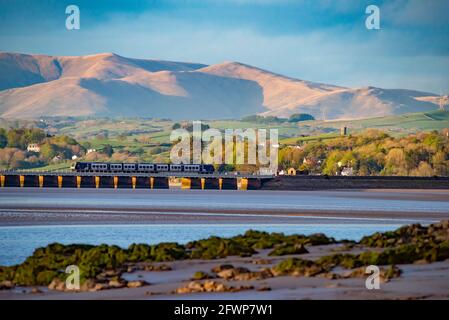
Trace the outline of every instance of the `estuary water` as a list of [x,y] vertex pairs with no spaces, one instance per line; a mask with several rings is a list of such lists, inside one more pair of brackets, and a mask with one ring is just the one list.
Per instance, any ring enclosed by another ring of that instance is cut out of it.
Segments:
[[358,240],[365,235],[395,229],[405,224],[417,223],[428,224],[449,218],[449,191],[412,190],[342,191],[301,191],[293,192],[259,191],[143,190],[65,189],[1,188],[0,193],[0,265],[11,265],[20,263],[37,248],[55,242],[63,243],[112,244],[126,248],[133,243],[144,243],[175,242],[182,243],[214,236],[228,237],[243,233],[249,229],[290,234],[308,234],[320,232],[337,239]]
[[277,224],[259,224],[255,225],[235,224],[216,225],[212,224],[183,224],[173,225],[169,224],[151,225],[123,225],[63,225],[41,226],[20,226],[0,227],[0,265],[11,265],[23,262],[25,258],[32,254],[35,248],[45,246],[50,243],[57,242],[65,244],[78,243],[92,244],[96,245],[103,244],[117,245],[124,248],[133,243],[139,243],[156,244],[162,242],[173,242],[184,243],[213,236],[229,237],[241,234],[250,229],[271,232],[282,232],[286,234],[310,234],[320,232],[339,240],[344,239],[358,240],[362,237],[378,231],[393,230],[401,226],[397,224],[309,224],[303,225]]

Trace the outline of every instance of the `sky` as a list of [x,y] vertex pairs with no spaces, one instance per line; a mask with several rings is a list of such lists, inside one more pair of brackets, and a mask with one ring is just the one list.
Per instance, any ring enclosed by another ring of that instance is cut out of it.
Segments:
[[[386,1],[342,0],[96,0],[0,0],[0,51],[55,55],[81,55],[111,52],[127,57],[185,61],[212,64],[228,61],[237,61],[295,78],[350,87],[375,86],[385,88],[404,88],[449,95],[449,0],[390,0]],[[65,10],[68,5],[77,5],[80,10],[80,30],[66,30],[65,23],[67,16]],[[365,21],[369,15],[365,12],[367,5],[377,5],[380,10],[380,30],[368,30],[365,26]]]

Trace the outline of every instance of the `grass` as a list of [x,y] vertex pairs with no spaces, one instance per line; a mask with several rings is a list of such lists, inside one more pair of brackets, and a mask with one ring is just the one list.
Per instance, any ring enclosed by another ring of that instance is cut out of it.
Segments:
[[369,128],[375,128],[387,130],[402,131],[406,133],[419,131],[440,130],[440,129],[449,128],[449,112],[439,111],[430,111],[432,112],[406,114],[394,116],[383,117],[346,121],[337,121],[317,122],[329,127],[338,128],[345,126],[352,129],[361,130]]
[[340,135],[341,134],[332,132],[333,133],[329,133],[312,136],[298,137],[294,137],[283,139],[279,142],[282,144],[287,145],[295,145],[301,142],[308,142],[322,140],[331,139],[340,136]]
[[35,168],[31,169],[27,169],[27,170],[32,171],[49,171],[66,170],[70,170],[70,167],[73,161],[68,161],[64,162],[55,164],[50,164],[46,166],[42,167]]

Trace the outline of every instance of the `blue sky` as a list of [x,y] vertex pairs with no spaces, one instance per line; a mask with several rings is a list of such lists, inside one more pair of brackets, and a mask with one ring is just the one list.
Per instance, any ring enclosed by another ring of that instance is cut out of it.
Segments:
[[[118,1],[114,0],[50,0],[0,0],[0,51],[8,51],[57,55],[78,55],[111,52],[130,57],[188,61],[212,64],[227,61],[237,61],[253,65],[296,78],[353,87],[374,86],[389,88],[406,88],[449,94],[449,0],[391,0],[387,1],[339,0],[145,0]],[[78,5],[81,12],[81,29],[73,31],[65,30],[65,7],[70,4]],[[370,4],[379,5],[381,12],[381,30],[366,30],[365,25],[365,8]]]

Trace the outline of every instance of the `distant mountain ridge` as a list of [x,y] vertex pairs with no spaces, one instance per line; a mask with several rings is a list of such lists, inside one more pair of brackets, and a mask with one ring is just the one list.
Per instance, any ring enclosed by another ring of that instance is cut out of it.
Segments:
[[9,118],[33,119],[45,116],[96,116],[155,117],[177,119],[206,119],[237,118],[254,113],[283,117],[287,117],[294,113],[309,113],[317,118],[336,119],[363,118],[434,110],[438,108],[436,94],[400,89],[384,89],[372,87],[350,88],[295,79],[237,62],[228,62],[208,66],[204,64],[128,58],[111,53],[82,56],[53,56],[0,52],[0,117]]

